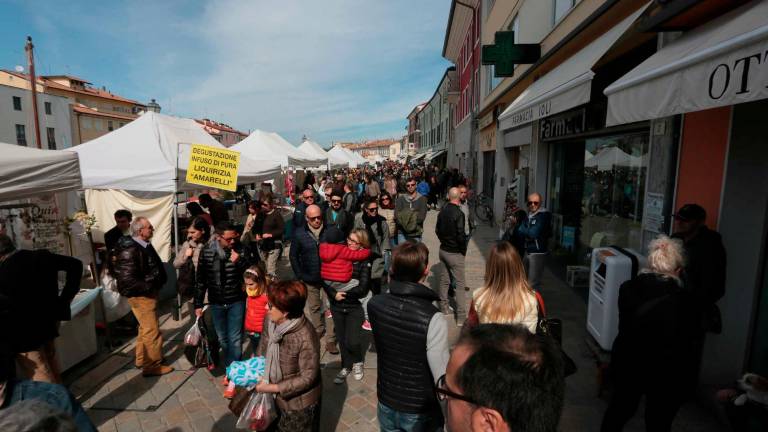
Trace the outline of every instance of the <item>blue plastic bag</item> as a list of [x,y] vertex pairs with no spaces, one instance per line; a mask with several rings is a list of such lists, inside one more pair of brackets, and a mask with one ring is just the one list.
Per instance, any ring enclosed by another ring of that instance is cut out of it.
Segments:
[[256,385],[264,375],[265,367],[265,357],[255,357],[245,360],[232,362],[227,368],[226,374],[228,379],[236,385],[242,387],[251,387]]

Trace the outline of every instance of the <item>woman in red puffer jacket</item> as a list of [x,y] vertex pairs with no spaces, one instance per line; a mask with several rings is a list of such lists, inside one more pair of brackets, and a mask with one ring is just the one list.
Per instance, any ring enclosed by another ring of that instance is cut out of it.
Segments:
[[257,349],[263,329],[263,323],[267,313],[267,282],[263,268],[259,265],[254,265],[247,269],[243,274],[244,282],[244,289],[247,295],[246,303],[245,324],[244,322],[245,331],[251,342],[251,346],[254,353]]

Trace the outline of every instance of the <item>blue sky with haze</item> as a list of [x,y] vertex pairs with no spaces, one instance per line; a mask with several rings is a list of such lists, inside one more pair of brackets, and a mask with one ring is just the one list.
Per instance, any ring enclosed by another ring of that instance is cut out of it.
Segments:
[[32,35],[36,48],[36,65],[39,74],[73,74],[120,95],[147,103],[152,97],[158,100],[166,114],[224,121],[241,130],[260,129],[277,132],[296,145],[304,133],[324,146],[336,141],[403,136],[408,112],[417,104],[430,98],[449,63],[441,55],[450,0],[354,0],[78,1],[0,0],[0,68],[12,69],[17,65],[26,65],[23,46],[26,35]]

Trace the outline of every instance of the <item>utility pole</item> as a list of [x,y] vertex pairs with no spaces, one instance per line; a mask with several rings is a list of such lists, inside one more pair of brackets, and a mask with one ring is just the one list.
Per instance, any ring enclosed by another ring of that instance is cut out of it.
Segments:
[[34,62],[33,45],[31,36],[28,36],[25,48],[27,56],[31,87],[32,103],[34,118],[34,125],[36,142],[38,149],[42,149],[41,142],[39,122],[38,106],[37,102],[36,79]]

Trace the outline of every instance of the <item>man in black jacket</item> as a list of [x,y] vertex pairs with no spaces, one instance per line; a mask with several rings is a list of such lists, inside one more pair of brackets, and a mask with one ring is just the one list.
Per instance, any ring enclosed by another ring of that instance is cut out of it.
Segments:
[[115,226],[104,234],[104,241],[107,251],[112,250],[116,244],[119,238],[130,233],[130,224],[132,220],[132,214],[129,210],[121,209],[114,212],[114,217],[116,224]]
[[422,284],[429,272],[428,262],[429,250],[423,243],[408,241],[397,246],[393,252],[391,281],[389,285],[389,293],[372,297],[368,304],[368,311],[378,357],[377,374],[378,418],[381,430],[436,431],[441,426],[443,418],[434,391],[436,380],[445,374],[449,356],[447,335],[448,331],[445,317],[433,303],[439,299],[438,295],[428,287]]
[[[83,267],[81,262],[75,258],[51,253],[45,250],[16,250],[10,238],[5,235],[0,235],[0,296],[7,298],[7,315],[14,328],[2,328],[3,337],[20,359],[19,364],[21,373],[24,378],[55,383],[60,382],[57,360],[55,354],[54,341],[58,334],[58,322],[71,319],[70,303],[78,291]],[[66,272],[66,284],[59,295],[58,271]]]
[[[305,212],[306,226],[300,228],[295,231],[289,254],[290,261],[295,277],[307,286],[307,299],[304,312],[314,326],[320,339],[326,332],[325,320],[322,313],[323,299],[322,279],[320,273],[319,243],[324,239],[325,229],[323,213],[318,205],[310,205]],[[326,341],[326,350],[333,354],[339,354],[334,333],[332,327],[328,333]]]
[[442,313],[450,313],[449,304],[449,287],[452,281],[455,289],[455,296],[457,308],[456,313],[456,324],[462,326],[468,312],[468,302],[465,281],[465,259],[467,248],[467,237],[465,229],[465,217],[460,207],[461,201],[461,191],[455,187],[449,190],[448,197],[449,202],[445,205],[438,215],[435,231],[440,242],[439,259],[447,267],[441,278],[439,288]]
[[315,204],[315,192],[311,189],[303,189],[301,196],[301,201],[296,205],[294,213],[292,218],[294,231],[302,227],[306,226],[306,221],[305,217],[306,209],[311,205]]
[[335,189],[330,196],[330,206],[326,211],[324,217],[324,226],[335,226],[343,232],[345,236],[348,235],[352,228],[354,220],[352,212],[349,212],[342,207],[343,199],[343,193]]
[[155,376],[169,373],[174,369],[162,364],[162,342],[156,310],[158,293],[168,279],[162,261],[150,242],[154,229],[150,221],[144,217],[137,217],[131,224],[131,237],[125,236],[120,238],[111,256],[113,273],[119,293],[126,297],[139,324],[139,332],[136,343],[136,366],[143,369],[143,376]]
[[242,353],[242,342],[246,295],[243,289],[243,274],[247,268],[258,261],[251,249],[238,243],[239,234],[231,223],[222,223],[216,227],[217,237],[208,243],[201,252],[197,268],[196,286],[194,299],[195,313],[200,318],[203,314],[203,307],[206,302],[210,305],[215,330],[224,354],[224,368],[232,362],[240,360]]

